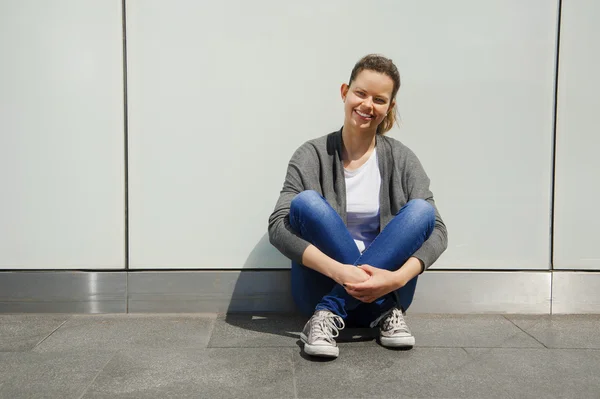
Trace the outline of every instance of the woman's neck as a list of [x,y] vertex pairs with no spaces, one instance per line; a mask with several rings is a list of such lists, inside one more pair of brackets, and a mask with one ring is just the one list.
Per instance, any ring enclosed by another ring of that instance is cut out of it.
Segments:
[[343,150],[343,161],[350,162],[356,161],[371,153],[375,146],[376,138],[376,131],[371,132],[359,131],[350,127],[344,126],[342,130]]

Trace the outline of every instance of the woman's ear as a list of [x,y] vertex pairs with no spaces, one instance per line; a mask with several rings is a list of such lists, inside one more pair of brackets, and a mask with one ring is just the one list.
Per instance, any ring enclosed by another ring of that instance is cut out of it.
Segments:
[[386,114],[393,110],[396,105],[396,101],[394,98],[390,104],[390,105]]
[[349,86],[345,83],[344,82],[341,86],[340,90],[341,92],[341,97],[343,101],[345,101],[349,88]]

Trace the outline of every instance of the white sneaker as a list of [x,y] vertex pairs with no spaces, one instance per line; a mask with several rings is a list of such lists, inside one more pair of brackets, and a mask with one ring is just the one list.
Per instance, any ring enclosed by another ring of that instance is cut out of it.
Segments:
[[415,345],[415,338],[411,333],[405,321],[402,311],[398,308],[394,308],[382,317],[380,323],[380,338],[381,344],[385,347],[392,347],[396,348],[401,347],[411,347]]
[[319,310],[311,317],[304,327],[300,335],[301,339],[304,344],[304,349],[305,353],[312,356],[329,357],[337,358],[339,354],[339,350],[334,339],[345,326],[343,319],[339,316],[327,310]]

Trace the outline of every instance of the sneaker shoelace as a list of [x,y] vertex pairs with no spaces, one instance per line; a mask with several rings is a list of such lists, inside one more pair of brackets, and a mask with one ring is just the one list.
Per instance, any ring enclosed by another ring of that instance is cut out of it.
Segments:
[[345,323],[341,317],[332,313],[327,312],[319,314],[313,316],[314,319],[311,326],[311,336],[315,339],[320,339],[332,344],[334,343],[334,338],[339,336],[339,331],[345,327]]
[[402,313],[399,309],[395,308],[383,321],[382,330],[387,331],[398,331],[409,332],[409,330]]

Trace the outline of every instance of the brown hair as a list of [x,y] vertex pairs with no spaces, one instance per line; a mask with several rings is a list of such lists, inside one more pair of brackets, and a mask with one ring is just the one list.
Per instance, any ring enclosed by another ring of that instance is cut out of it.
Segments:
[[[394,100],[400,87],[400,76],[397,68],[392,60],[377,54],[369,54],[360,59],[355,65],[352,70],[348,84],[351,85],[358,75],[358,74],[364,70],[369,70],[381,73],[391,78],[393,82],[393,89],[390,101]],[[389,111],[385,118],[377,128],[377,134],[384,134],[391,129],[396,121],[397,108],[395,104]]]

